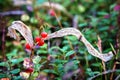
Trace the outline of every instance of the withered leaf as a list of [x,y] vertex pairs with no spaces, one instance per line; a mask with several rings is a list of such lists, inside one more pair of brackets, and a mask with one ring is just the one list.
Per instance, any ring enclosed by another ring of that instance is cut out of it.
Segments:
[[108,60],[112,59],[113,55],[112,51],[111,51],[106,54],[102,53],[104,54],[101,53],[90,44],[89,41],[87,41],[83,34],[77,29],[75,28],[64,28],[60,30],[48,35],[49,36],[45,39],[57,38],[55,37],[61,37],[69,35],[74,35],[75,36],[83,42],[87,49],[90,54],[96,57],[97,57],[105,62],[110,61]]
[[25,38],[26,42],[30,44],[30,46],[33,46],[33,39],[31,31],[28,26],[23,23],[24,22],[19,21],[15,21],[11,23],[13,24],[9,27],[8,28],[8,33],[10,37],[12,37],[17,40],[20,40],[20,38],[16,32],[17,29],[18,33],[19,31],[21,35]]

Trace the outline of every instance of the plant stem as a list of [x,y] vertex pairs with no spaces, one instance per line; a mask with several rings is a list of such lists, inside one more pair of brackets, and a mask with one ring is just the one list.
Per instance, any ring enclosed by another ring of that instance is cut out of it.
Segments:
[[[110,80],[113,80],[113,74],[114,76],[113,72],[110,76]],[[116,66],[116,62],[115,62],[112,70],[115,70]]]
[[2,28],[1,27],[2,35],[2,51],[3,61],[6,61],[5,52],[5,34],[6,30],[5,29],[6,25],[6,21],[1,15],[0,18],[0,25]]
[[89,65],[89,63],[87,59],[87,52],[85,52],[85,57],[87,68]]
[[[106,67],[104,61],[102,61],[103,68],[104,72],[106,71]],[[105,80],[107,80],[107,75],[105,73]]]
[[3,24],[2,35],[2,49],[3,61],[6,61],[5,52],[5,28]]

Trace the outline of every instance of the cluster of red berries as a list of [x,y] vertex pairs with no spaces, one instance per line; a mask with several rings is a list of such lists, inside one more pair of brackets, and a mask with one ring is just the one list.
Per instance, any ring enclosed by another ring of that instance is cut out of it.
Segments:
[[[44,44],[44,39],[49,35],[45,32],[43,32],[39,35],[42,37],[37,37],[36,36],[35,41],[38,46],[43,46]],[[31,47],[28,43],[25,45],[25,49],[26,49],[30,50],[31,48]]]

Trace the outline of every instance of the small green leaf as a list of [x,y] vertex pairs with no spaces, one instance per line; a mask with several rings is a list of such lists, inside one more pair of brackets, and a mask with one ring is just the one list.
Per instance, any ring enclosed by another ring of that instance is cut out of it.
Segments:
[[61,50],[65,53],[69,48],[68,46],[64,46]]
[[92,70],[90,69],[92,68],[87,68],[86,70],[86,74],[88,74],[90,76],[94,76],[94,74]]
[[7,66],[5,67],[9,66],[8,62],[2,62],[1,61],[0,66]]
[[93,73],[94,75],[99,74],[101,73],[98,71],[94,71]]
[[77,26],[84,27],[88,25],[89,24],[85,23],[81,23]]
[[17,49],[13,49],[13,51],[12,51],[6,55],[9,60],[14,56],[18,55],[17,54],[18,49],[17,51]]
[[77,60],[72,61],[75,63],[73,64],[79,64],[81,62]]
[[33,24],[37,24],[38,22],[38,20],[33,17],[30,19],[30,22]]
[[13,59],[11,60],[12,64],[18,64],[23,61],[24,58],[20,58],[18,59]]
[[42,66],[41,64],[35,64],[34,67],[35,71],[39,71]]
[[55,58],[54,63],[58,64],[62,63],[66,63],[68,61],[66,60],[56,59]]
[[57,72],[53,70],[48,69],[44,69],[46,70],[43,70],[43,72],[50,73],[57,74]]
[[33,59],[33,63],[36,64],[37,64],[41,61],[41,57],[39,56],[35,56]]
[[67,39],[68,37],[70,41],[77,41],[77,38],[74,36],[67,36]]
[[97,12],[98,15],[103,15],[101,16],[108,15],[108,13],[106,12],[102,12],[104,11],[100,12]]
[[73,51],[72,49],[71,51],[67,52],[65,56],[66,57],[67,57],[75,53],[74,49]]
[[56,52],[54,52],[54,48],[55,49],[59,50],[60,54],[62,52],[63,54],[64,51],[60,48],[57,46],[53,46],[55,47],[51,47],[49,50],[49,53],[52,54],[56,54]]
[[13,80],[22,80],[24,79],[20,76],[13,76]]
[[109,27],[107,26],[103,26],[105,27],[102,27],[98,30],[101,31],[105,31],[109,29]]
[[20,72],[20,69],[15,69],[9,72],[13,73],[11,74],[16,74]]
[[91,65],[95,67],[100,67],[101,65],[101,63],[92,63]]
[[47,54],[47,51],[45,50],[41,50],[43,49],[39,50],[38,49],[37,54]]
[[36,77],[40,74],[37,72],[36,72],[32,75],[35,77]]

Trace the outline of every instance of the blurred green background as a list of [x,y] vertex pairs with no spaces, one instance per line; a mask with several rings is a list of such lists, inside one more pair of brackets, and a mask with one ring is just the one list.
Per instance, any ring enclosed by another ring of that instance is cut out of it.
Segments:
[[[39,56],[37,64],[34,64],[34,71],[31,75],[31,80],[36,80],[34,79],[43,80],[38,77],[44,74],[42,73],[46,74],[44,76],[48,78],[48,80],[86,80],[92,77],[105,71],[116,69],[118,70],[112,75],[114,76],[111,75],[112,73],[104,75],[101,75],[94,80],[110,80],[111,76],[112,76],[111,80],[116,78],[118,75],[120,71],[119,70],[119,59],[120,41],[119,36],[120,28],[119,19],[120,21],[119,13],[120,9],[119,0],[115,1],[116,0],[0,0],[0,40],[1,38],[0,45],[0,78],[7,77],[8,77],[12,80],[20,80],[23,78],[18,74],[23,71],[24,71],[24,68],[22,64],[24,59],[24,58],[29,57],[29,54],[25,51],[24,46],[26,42],[21,35],[21,41],[19,42],[11,38],[7,35],[7,28],[11,25],[13,21],[19,20],[23,22],[28,26],[29,26],[32,32],[33,38],[40,35],[41,31],[45,31],[49,34],[61,29],[62,28],[71,27],[79,29],[84,35],[89,42],[98,50],[97,44],[99,40],[98,39],[99,36],[102,42],[102,52],[105,53],[110,52],[108,51],[113,51],[115,54],[114,58],[108,62],[105,63],[98,59],[88,53],[86,48],[82,42],[78,41],[76,37],[74,36],[69,36],[61,38],[57,38],[45,41],[45,44],[38,49],[35,50],[34,56]],[[53,9],[56,15],[51,16],[51,9]],[[116,65],[116,61],[118,62]],[[115,66],[115,68],[112,67]]]

